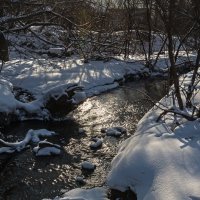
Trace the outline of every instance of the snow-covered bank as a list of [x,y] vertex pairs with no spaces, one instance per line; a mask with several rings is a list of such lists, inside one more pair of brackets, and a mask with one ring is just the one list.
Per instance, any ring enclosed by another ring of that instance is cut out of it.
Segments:
[[[39,144],[39,145],[44,144],[46,145],[42,147],[44,148],[34,147],[38,149],[36,150],[38,151],[34,150],[36,154],[37,155],[49,155],[48,153],[51,151],[53,155],[55,149],[54,149],[56,146],[59,150],[60,147],[51,143],[49,143],[46,141],[41,141],[40,138],[43,137],[49,137],[57,134],[53,131],[49,131],[45,129],[33,130],[32,129],[28,131],[25,137],[22,141],[11,143],[12,142],[7,142],[1,139],[0,140],[0,154],[6,153],[10,153],[19,152],[27,148],[30,143]],[[46,150],[47,146],[49,148],[48,151]],[[43,150],[43,153],[38,153]],[[53,151],[52,149],[53,148]]]
[[[1,118],[6,120],[2,124],[9,124],[11,121],[33,119],[46,119],[54,117],[59,118],[65,116],[71,111],[81,102],[86,98],[106,91],[118,87],[119,85],[118,81],[123,81],[125,74],[141,74],[147,72],[147,71],[142,64],[138,64],[138,66],[132,66],[116,60],[108,63],[98,62],[83,63],[82,59],[75,57],[66,60],[60,59],[50,60],[42,59],[14,59],[10,61],[4,66],[0,79],[1,80],[0,85],[0,112],[2,113]],[[16,99],[13,94],[13,85],[25,89],[34,95],[36,100],[29,103],[23,103]],[[64,116],[59,116],[61,112]],[[28,112],[30,116],[26,116]]]
[[84,101],[86,97],[85,92],[83,92],[81,87],[76,84],[62,84],[43,92],[41,96],[31,102],[22,102],[15,98],[13,91],[13,87],[12,83],[4,79],[0,79],[0,119],[1,117],[0,125],[4,126],[9,124],[10,122],[19,120],[38,119],[44,120],[45,119],[52,119],[60,117],[64,117],[71,111],[77,107],[80,103]]
[[[106,188],[102,188],[98,187],[99,188],[87,189],[89,190],[83,189],[78,188],[65,193],[63,196],[64,197],[57,197],[52,200],[108,200],[106,192],[107,192]],[[51,200],[49,199],[42,199],[45,200]]]
[[[156,122],[161,110],[155,107],[144,116],[138,125],[137,130],[133,136],[125,141],[121,146],[118,153],[112,162],[112,168],[108,176],[107,183],[109,187],[123,191],[130,189],[137,193],[137,200],[185,200],[183,199],[193,200],[200,199],[200,137],[200,121],[198,120],[191,122],[184,122],[173,131],[170,126],[171,124],[169,119],[174,117],[173,115],[168,117],[165,121]],[[169,98],[165,98],[161,101],[169,107],[172,105]],[[196,102],[200,100],[199,93],[196,97]]]
[[[119,59],[114,59],[107,62],[99,61],[91,61],[88,63],[84,63],[80,57],[73,56],[73,57],[65,59],[57,58],[59,59],[36,59],[32,58],[26,59],[20,59],[12,58],[11,61],[7,62],[2,71],[0,89],[1,89],[0,108],[0,112],[3,108],[4,112],[10,113],[14,111],[19,107],[27,111],[34,113],[38,116],[32,116],[32,118],[47,119],[48,115],[45,110],[41,110],[42,105],[44,107],[44,100],[48,95],[51,92],[55,93],[56,99],[60,97],[60,93],[66,93],[64,89],[72,84],[84,89],[82,95],[80,92],[74,95],[73,101],[77,104],[84,99],[118,87],[120,83],[130,78],[131,79],[150,75],[149,70],[144,65],[144,61],[142,60],[142,56],[132,58],[131,62],[125,62]],[[27,104],[25,104],[15,100],[12,91],[12,84],[17,87],[20,87],[29,91],[34,95],[37,100]],[[168,66],[168,61],[167,57],[163,57],[157,63],[159,71],[165,72]],[[183,52],[176,63],[184,63],[188,59]],[[159,72],[155,72],[151,74],[153,76],[160,74]],[[194,57],[194,54],[190,54],[191,61]],[[21,117],[21,120],[28,118],[26,117]]]
[[[155,116],[152,112],[148,117],[144,118],[136,133],[135,138],[132,143],[132,137],[121,149],[119,154],[113,163],[113,170],[108,181],[109,185],[114,188],[125,190],[130,187],[137,193],[138,198],[155,199],[169,199],[167,198],[168,193],[172,194],[171,199],[175,199],[184,196],[181,190],[176,191],[174,188],[170,189],[170,181],[167,183],[170,173],[176,177],[172,180],[178,185],[179,190],[181,188],[183,183],[189,188],[191,184],[195,189],[198,185],[191,183],[188,175],[187,170],[179,170],[184,172],[185,174],[183,179],[188,179],[186,185],[181,176],[176,169],[185,165],[179,161],[182,154],[181,152],[178,156],[175,156],[178,152],[179,142],[175,142],[176,138],[175,137],[168,141],[169,137],[174,133],[168,130],[167,125],[160,123],[154,123],[157,114],[155,111]],[[35,96],[39,99],[43,98],[47,91],[60,86],[77,82],[79,85],[84,86],[87,97],[96,94],[119,85],[114,81],[122,78],[132,70],[135,70],[135,66],[130,63],[126,63],[120,66],[114,64],[105,68],[109,63],[97,62],[93,61],[92,63],[101,64],[103,65],[98,67],[90,66],[91,63],[84,64],[81,62],[80,66],[72,65],[70,68],[67,63],[66,71],[58,68],[60,64],[51,70],[51,63],[43,66],[36,65],[34,70],[25,69],[24,74],[22,69],[21,73],[16,76],[6,76],[6,68],[3,75],[15,84],[19,86],[24,87],[34,92]],[[190,196],[199,196],[196,191],[191,191]],[[169,163],[177,161],[172,167],[166,167]],[[56,98],[59,96],[58,88],[54,91],[58,92],[54,97]],[[168,156],[174,156],[173,158],[168,159]],[[140,72],[142,68],[138,68],[138,72]],[[171,147],[165,149],[165,145]],[[170,141],[174,139],[174,143]],[[170,145],[174,145],[175,149]],[[149,134],[150,131],[154,134]],[[155,129],[151,127],[153,125]]]
[[[147,75],[149,72],[148,68],[144,66],[145,63],[142,55],[134,57],[129,61],[125,62],[119,59],[113,59],[107,62],[99,61],[91,61],[88,63],[84,63],[80,57],[75,56],[65,59],[58,58],[56,59],[47,58],[41,59],[43,58],[37,59],[33,58],[25,59],[18,59],[14,58],[7,62],[2,71],[2,76],[13,83],[13,85],[24,88],[30,91],[35,95],[38,96],[42,95],[45,91],[62,84],[76,83],[80,86],[83,86],[88,97],[98,94],[107,90],[112,89],[118,86],[118,82],[123,80],[127,77],[133,76],[138,77],[138,75],[143,76]],[[169,65],[169,61],[167,56],[162,56],[158,62],[155,68],[159,71],[166,71]],[[183,52],[177,60],[177,64],[181,63],[188,62],[188,57]],[[190,56],[191,61],[193,61],[196,55],[192,53],[188,56]],[[157,72],[152,74],[153,75],[159,74]]]
[[30,59],[12,60],[5,65],[1,75],[9,80],[15,85],[26,89],[32,91],[36,95],[41,95],[45,91],[53,87],[63,84],[75,83],[79,85],[84,87],[88,97],[112,88],[119,86],[115,81],[123,79],[125,74],[135,74],[144,72],[148,72],[143,65],[139,63],[133,65],[119,61],[114,61],[105,63],[101,61],[92,61],[88,63],[84,63],[82,59],[75,57],[66,60],[60,59],[37,59]]

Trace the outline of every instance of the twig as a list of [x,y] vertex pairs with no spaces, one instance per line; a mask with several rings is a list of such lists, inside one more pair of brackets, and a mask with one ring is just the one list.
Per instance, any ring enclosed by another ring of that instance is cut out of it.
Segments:
[[172,108],[171,109],[165,110],[161,113],[156,121],[157,122],[159,122],[163,116],[167,114],[167,113],[171,113],[182,116],[183,117],[189,121],[193,121],[197,119],[197,117],[194,117],[183,113],[175,110]]

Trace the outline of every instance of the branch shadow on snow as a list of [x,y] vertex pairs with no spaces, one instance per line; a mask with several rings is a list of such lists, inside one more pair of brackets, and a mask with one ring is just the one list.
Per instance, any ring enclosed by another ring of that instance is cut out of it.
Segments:
[[[200,134],[199,136],[200,128],[200,120],[190,121],[188,121],[178,126],[173,130],[171,130],[169,126],[163,122],[156,123],[157,115],[153,116],[148,116],[148,124],[146,120],[144,123],[142,121],[139,125],[139,131],[142,132],[144,132],[146,134],[152,135],[159,138],[172,139],[177,139],[180,143],[181,144],[180,147],[182,149],[187,147],[188,146],[195,149],[200,149]],[[140,135],[142,133],[139,133],[139,134]]]

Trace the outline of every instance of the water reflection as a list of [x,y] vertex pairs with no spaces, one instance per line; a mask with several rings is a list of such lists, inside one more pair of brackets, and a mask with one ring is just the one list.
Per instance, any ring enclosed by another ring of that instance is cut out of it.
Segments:
[[[63,147],[62,155],[53,157],[36,158],[33,154],[31,148],[19,154],[13,156],[5,163],[1,162],[2,170],[0,173],[0,199],[26,199],[35,200],[45,198],[51,198],[61,194],[61,189],[67,190],[81,186],[75,180],[77,176],[81,175],[85,176],[86,183],[84,187],[89,187],[100,186],[104,184],[106,176],[109,170],[111,161],[118,149],[118,144],[134,133],[135,128],[138,120],[153,106],[139,90],[146,91],[145,84],[152,84],[152,82],[147,83],[141,82],[127,84],[126,86],[87,100],[74,112],[70,116],[75,120],[67,120],[63,122],[55,122],[53,123],[33,121],[14,124],[5,131],[4,138],[10,141],[22,140],[29,129],[37,129],[44,128],[56,131],[59,135],[47,140],[59,144]],[[124,126],[130,133],[117,139],[105,136],[100,130],[104,127],[111,127],[114,126]],[[96,171],[88,174],[81,171],[81,162],[88,160],[97,165]],[[89,145],[93,136],[103,138],[103,146],[98,150],[94,151],[90,149]],[[86,130],[86,134],[80,134],[79,131],[80,126]],[[156,98],[161,98],[162,94]],[[147,91],[151,94],[151,91]]]

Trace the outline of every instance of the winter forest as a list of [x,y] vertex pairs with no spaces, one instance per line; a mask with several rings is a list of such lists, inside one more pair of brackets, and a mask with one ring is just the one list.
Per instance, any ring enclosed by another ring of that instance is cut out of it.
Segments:
[[200,52],[200,0],[0,0],[0,200],[128,200],[200,200]]

